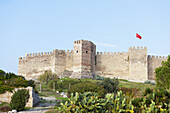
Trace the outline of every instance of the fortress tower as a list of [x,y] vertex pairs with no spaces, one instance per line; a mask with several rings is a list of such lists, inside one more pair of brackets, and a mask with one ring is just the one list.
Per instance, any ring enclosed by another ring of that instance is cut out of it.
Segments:
[[130,47],[129,50],[129,75],[131,79],[136,80],[146,81],[148,79],[147,74],[148,74],[147,63],[147,48],[145,47],[143,48],[142,46],[141,48],[137,47],[138,48],[132,47],[134,48]]
[[73,60],[73,72],[71,76],[71,78],[93,78],[93,77],[95,74],[95,59],[96,49],[96,45],[91,42],[92,41],[82,40],[77,40],[79,41],[74,41],[74,45]]

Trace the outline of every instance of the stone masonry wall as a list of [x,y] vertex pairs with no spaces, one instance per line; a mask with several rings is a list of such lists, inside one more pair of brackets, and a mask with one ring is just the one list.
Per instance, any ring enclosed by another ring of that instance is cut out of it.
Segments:
[[[30,97],[27,103],[26,102],[26,107],[32,107],[38,103],[40,98],[39,99],[39,95],[36,93],[35,92],[33,88],[32,87],[29,87],[25,88],[15,88],[14,91],[17,91],[19,89],[25,89],[29,90]],[[0,100],[1,102],[5,102],[10,103],[12,95],[15,93],[13,92],[14,93],[8,92],[7,92],[3,94],[0,94]]]
[[102,75],[109,76],[109,75],[114,77],[121,78],[128,78],[129,74],[129,61],[128,57],[129,55],[128,51],[127,53],[122,52],[124,53],[115,53],[117,52],[111,53],[109,52],[105,53],[107,52],[101,53],[103,52],[97,52],[96,59],[96,75]]
[[161,66],[162,61],[166,61],[167,59],[167,57],[157,56],[152,56],[148,55],[148,79],[151,80],[155,80],[155,69]]
[[134,48],[130,47],[129,50],[129,75],[131,79],[131,80],[142,81],[146,81],[148,78],[147,73],[148,75],[147,62],[147,48],[145,47],[143,48],[142,46],[141,48],[137,47],[138,48],[132,47]]
[[35,53],[33,54],[26,54],[26,56],[25,57],[21,57],[19,58],[18,75],[22,75],[23,76],[27,79],[30,79],[37,80],[39,75],[44,73],[47,70],[52,70],[53,73],[59,74],[66,70],[72,71],[73,63],[72,65],[73,58],[73,54],[72,56],[73,51],[70,52],[70,51],[65,52],[65,50],[58,50],[56,49],[52,51],[54,52]]
[[115,52],[106,52],[97,52],[97,55],[96,52],[96,46],[93,42],[85,40],[76,40],[78,41],[74,41],[74,50],[69,51],[61,50],[56,49],[51,52],[38,53],[28,54],[27,53],[25,57],[19,57],[18,75],[22,75],[23,76],[27,79],[32,79],[37,80],[38,76],[43,73],[47,70],[52,70],[52,72],[57,74],[62,77],[64,74],[63,72],[67,73],[71,78],[81,78],[84,76],[91,77],[96,74],[97,75],[99,75],[112,78],[115,77],[123,79],[143,81],[150,80],[154,80],[155,78],[155,69],[160,66],[161,66],[161,62],[167,60],[167,58],[157,57],[151,57],[147,55],[147,48],[140,47],[134,48],[136,47],[130,47],[128,52],[117,53]]
[[18,74],[18,75],[22,75],[23,76],[27,79],[33,79],[35,80],[39,77],[37,76],[41,74],[46,70],[51,70],[52,68],[52,58],[53,54],[51,52],[49,53],[43,53],[39,54],[41,53],[35,54],[28,54],[24,57],[20,57],[19,59]]

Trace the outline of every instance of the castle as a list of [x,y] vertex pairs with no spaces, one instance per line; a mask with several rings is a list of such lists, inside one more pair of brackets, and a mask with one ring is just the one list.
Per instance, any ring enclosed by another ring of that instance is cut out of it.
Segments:
[[44,73],[45,70],[50,70],[54,73],[55,73],[61,77],[66,76],[68,76],[72,78],[92,78],[96,75],[98,75],[112,78],[114,77],[122,79],[133,80],[139,81],[154,80],[155,78],[155,69],[160,66],[161,66],[161,62],[167,60],[167,57],[155,56],[153,56],[147,55],[147,48],[145,47],[138,48],[132,47],[134,48],[130,47],[128,52],[117,53],[115,52],[106,52],[97,52],[97,55],[96,52],[96,46],[93,42],[85,40],[77,40],[79,41],[74,41],[74,50],[68,51],[55,49],[53,52],[36,53],[30,54],[26,54],[25,57],[20,57],[19,60],[18,71],[18,75],[22,75],[23,76],[27,79],[32,79],[36,80],[40,74]]

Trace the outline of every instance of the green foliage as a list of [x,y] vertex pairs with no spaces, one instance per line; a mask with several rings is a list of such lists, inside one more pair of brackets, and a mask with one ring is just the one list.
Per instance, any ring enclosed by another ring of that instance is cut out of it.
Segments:
[[27,83],[27,85],[33,87],[35,90],[35,87],[36,85],[34,80],[28,80]]
[[105,78],[103,82],[99,83],[99,85],[102,85],[107,92],[110,93],[117,91],[119,82],[118,79],[114,78],[115,79]]
[[13,88],[9,86],[0,86],[0,94],[6,93],[4,92],[7,91],[12,92],[14,88]]
[[139,103],[143,102],[143,98],[135,98],[133,99],[132,100],[132,105],[134,105],[134,107],[139,108],[141,107],[141,104]]
[[57,81],[59,80],[50,80],[48,84],[48,87],[51,89],[53,89],[53,85],[55,82],[55,89],[57,86]]
[[12,109],[16,109],[18,111],[24,110],[24,108],[26,104],[27,101],[28,103],[29,95],[29,91],[24,89],[20,89],[22,90],[18,90],[12,95],[11,99],[10,106]]
[[20,76],[15,77],[17,78],[13,78],[6,82],[6,84],[8,84],[13,87],[27,87],[28,86],[27,81],[28,80],[24,80],[26,79]]
[[0,94],[5,93],[5,91],[10,91],[11,93],[13,89],[17,87],[26,87],[30,86],[34,88],[35,92],[36,91],[35,86],[35,82],[32,80],[27,81],[23,76],[18,76],[13,73],[6,73],[2,70],[0,70]]
[[[153,99],[151,99],[151,103],[147,105],[146,103],[146,99],[145,98],[141,98],[131,99],[132,100],[128,102],[127,103],[125,94],[121,93],[123,92],[121,91],[114,94],[108,94],[104,97],[106,98],[100,98],[97,93],[86,92],[82,94],[80,93],[76,93],[75,96],[72,92],[70,99],[64,103],[61,103],[61,105],[60,110],[65,113],[135,113],[168,113],[170,110],[170,103],[169,105],[166,103],[161,102],[160,104],[156,104]],[[153,98],[155,98],[155,94],[153,92],[152,97]]]
[[58,79],[58,76],[55,74],[51,72],[53,71],[50,70],[45,71],[43,74],[41,74],[38,79],[40,82],[45,82],[47,85],[50,80]]
[[71,86],[71,87],[68,91],[68,95],[69,97],[71,93],[75,94],[77,92],[82,93],[87,92],[91,91],[89,92],[94,92],[98,93],[99,96],[104,97],[105,93],[105,91],[103,87],[104,86],[99,86],[98,84],[89,82],[81,82],[76,84],[75,84]]
[[148,84],[155,85],[155,82],[153,82],[149,80],[148,80],[143,83]]
[[85,113],[97,113],[97,112],[101,113],[105,113],[116,112],[114,113],[121,112],[128,113],[128,111],[133,110],[133,107],[131,107],[131,104],[127,104],[126,101],[125,95],[122,94],[122,92],[118,92],[116,95],[112,94],[107,94],[105,98],[99,98],[98,94],[96,93],[87,92],[83,94],[76,93],[75,96],[72,94],[71,93],[71,97],[67,102],[66,100],[65,104],[61,103],[61,110],[66,113],[71,112],[75,112],[80,113],[78,112]]
[[67,78],[65,79],[58,80],[57,84],[56,85],[56,89],[69,89],[69,83],[72,88],[72,85],[76,84],[82,81],[75,79]]
[[93,78],[96,80],[104,80],[104,77],[97,75]]
[[163,61],[162,64],[162,66],[158,68],[157,67],[155,71],[156,73],[156,83],[157,87],[160,87],[165,89],[169,89],[170,87],[170,56],[169,54],[167,61]]
[[122,87],[118,89],[120,90],[118,91],[122,91],[123,93],[123,95],[124,93],[126,97],[126,101],[129,102],[130,102],[133,97],[137,97],[138,96],[140,92],[139,93],[140,90],[136,88],[130,88]]
[[138,94],[140,90],[136,88],[130,88],[123,87],[119,88],[119,92],[120,91],[124,92],[122,93],[126,95],[131,95],[131,98],[135,96],[137,96],[137,94]]
[[147,96],[145,95],[149,94],[153,93],[153,90],[149,88],[146,88],[144,92],[144,96]]
[[2,70],[0,70],[0,81],[3,81],[4,80],[5,72]]

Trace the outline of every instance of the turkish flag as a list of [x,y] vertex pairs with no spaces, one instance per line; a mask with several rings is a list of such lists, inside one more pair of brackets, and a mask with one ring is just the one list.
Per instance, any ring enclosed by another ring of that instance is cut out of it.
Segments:
[[136,37],[140,39],[143,38],[137,33],[136,32]]

